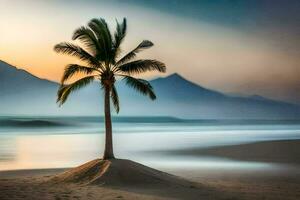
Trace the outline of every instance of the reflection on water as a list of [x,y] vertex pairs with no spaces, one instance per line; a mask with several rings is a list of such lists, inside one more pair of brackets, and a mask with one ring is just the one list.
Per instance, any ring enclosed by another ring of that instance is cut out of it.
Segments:
[[15,137],[14,136],[10,136],[4,135],[2,136],[0,136],[0,162],[4,162],[11,161],[15,159],[16,151],[15,147],[16,147],[15,141]]
[[[225,122],[182,121],[175,119],[165,119],[152,121],[148,118],[144,121],[139,118],[139,121],[129,120],[114,122],[114,141],[115,153],[118,157],[131,159],[158,168],[205,168],[256,169],[275,168],[271,164],[250,162],[241,162],[218,158],[207,157],[179,156],[175,155],[167,156],[159,154],[159,150],[178,149],[197,147],[203,147],[245,143],[255,141],[259,141],[283,139],[300,139],[300,123],[294,121],[290,123],[286,121],[268,122],[264,123],[260,122]],[[55,118],[38,120],[38,121],[30,119],[30,124],[22,118],[22,123],[16,122],[12,119],[0,118],[0,170],[34,168],[50,168],[71,167],[101,156],[104,144],[103,122],[97,118]],[[10,120],[10,123],[5,125],[5,121]],[[15,122],[19,126],[14,126]]]

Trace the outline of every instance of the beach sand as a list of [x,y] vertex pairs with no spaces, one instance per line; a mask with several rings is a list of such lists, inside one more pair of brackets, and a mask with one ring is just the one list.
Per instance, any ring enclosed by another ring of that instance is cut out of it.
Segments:
[[195,156],[212,156],[232,159],[236,160],[249,161],[264,162],[279,163],[296,164],[300,164],[300,140],[280,140],[276,141],[267,141],[251,143],[244,144],[223,146],[207,148],[195,148],[179,150],[171,150],[158,153],[171,154],[181,155],[188,156],[192,155]]
[[[57,200],[62,199],[124,199],[132,200],[137,199],[193,199],[198,200],[205,199],[223,199],[227,200],[246,199],[257,199],[261,200],[270,199],[280,200],[285,199],[300,199],[300,172],[298,163],[299,141],[286,141],[263,142],[256,143],[221,147],[197,150],[195,155],[212,155],[223,156],[236,159],[249,160],[255,160],[282,163],[282,168],[277,170],[256,172],[250,171],[239,171],[227,169],[226,170],[218,169],[211,170],[197,169],[190,170],[184,169],[166,169],[165,171],[198,183],[194,185],[182,179],[182,184],[178,184],[181,178],[167,179],[168,182],[160,181],[165,179],[165,173],[157,173],[160,177],[156,177],[159,184],[152,182],[149,184],[129,185],[124,183],[116,185],[82,184],[77,184],[65,182],[58,183],[52,182],[54,176],[68,170],[66,169],[17,170],[13,171],[0,171],[0,199],[53,199]],[[224,154],[220,154],[222,148],[224,149]],[[128,177],[133,176],[129,172]],[[278,157],[273,155],[278,153]],[[186,154],[191,152],[185,151]]]
[[[0,200],[7,200],[24,199],[33,200],[52,199],[56,200],[67,199],[81,199],[85,200],[102,199],[100,200],[120,199],[137,200],[142,199],[149,200],[172,199],[221,199],[225,200],[231,199],[230,195],[225,197],[223,193],[216,191],[211,187],[196,183],[194,184],[187,185],[186,181],[182,180],[182,185],[176,181],[178,183],[170,183],[162,181],[163,177],[159,178],[154,182],[147,182],[147,176],[145,176],[145,184],[132,185],[124,184],[116,184],[118,186],[101,184],[87,184],[61,183],[53,182],[52,180],[55,175],[66,171],[64,169],[50,170],[25,170],[1,172],[0,187]],[[133,174],[129,173],[126,175],[128,179],[135,178]]]

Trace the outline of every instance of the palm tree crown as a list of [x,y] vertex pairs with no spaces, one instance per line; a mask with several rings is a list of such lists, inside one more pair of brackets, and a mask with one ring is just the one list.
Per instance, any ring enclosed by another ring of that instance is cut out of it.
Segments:
[[[59,53],[67,54],[78,58],[86,63],[86,66],[75,64],[70,64],[66,66],[61,82],[61,87],[59,88],[57,101],[62,105],[67,99],[70,93],[83,87],[95,80],[99,80],[103,88],[108,88],[110,91],[111,98],[116,111],[119,112],[119,103],[117,91],[114,85],[117,76],[121,77],[125,80],[127,85],[132,87],[138,91],[154,100],[156,97],[152,87],[147,80],[135,78],[131,75],[141,74],[139,73],[155,70],[161,72],[166,72],[166,67],[162,62],[146,59],[133,60],[141,50],[149,48],[153,46],[153,42],[146,40],[143,41],[134,49],[120,58],[120,46],[126,35],[127,25],[125,17],[122,23],[117,22],[117,26],[114,35],[112,35],[107,24],[104,19],[93,19],[89,22],[87,27],[83,26],[75,30],[72,39],[80,41],[84,47],[79,46],[68,42],[63,42],[55,45],[54,50]],[[65,84],[65,82],[78,73],[85,74],[86,76],[70,84]]]
[[[87,26],[83,26],[74,31],[72,39],[80,42],[81,46],[67,42],[63,42],[55,45],[54,50],[59,53],[67,54],[75,57],[81,60],[86,65],[70,64],[66,66],[63,76],[61,80],[61,85],[58,92],[57,102],[61,105],[65,102],[71,93],[87,85],[96,80],[100,81],[100,84],[105,94],[105,109],[106,131],[111,132],[110,105],[110,97],[117,113],[120,111],[118,94],[115,85],[116,77],[121,77],[121,79],[125,80],[127,85],[133,88],[144,95],[149,96],[153,101],[156,97],[152,87],[148,81],[133,77],[133,75],[137,75],[144,72],[153,71],[166,72],[166,67],[163,63],[156,60],[146,59],[135,59],[138,52],[142,50],[147,49],[153,46],[153,42],[146,40],[142,41],[136,48],[121,57],[121,45],[126,35],[127,27],[126,18],[123,19],[122,24],[117,21],[117,25],[114,34],[111,34],[110,30],[104,19],[100,18],[101,19],[91,19]],[[76,74],[82,74],[85,76],[69,84],[65,83]],[[114,157],[111,155],[107,157]]]

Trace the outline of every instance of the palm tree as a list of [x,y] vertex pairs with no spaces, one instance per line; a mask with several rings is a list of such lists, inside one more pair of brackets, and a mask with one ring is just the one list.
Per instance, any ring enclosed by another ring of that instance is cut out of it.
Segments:
[[[166,68],[165,64],[156,60],[144,59],[135,59],[138,52],[153,46],[152,42],[148,40],[142,41],[138,46],[128,53],[122,56],[120,47],[126,35],[127,25],[125,17],[121,23],[116,21],[117,25],[114,34],[112,35],[108,26],[104,19],[91,19],[87,26],[83,26],[74,31],[72,39],[78,41],[82,46],[73,43],[63,42],[55,45],[54,50],[59,53],[66,54],[77,58],[84,63],[84,65],[74,64],[70,64],[66,66],[61,80],[61,84],[57,94],[57,101],[60,106],[65,103],[71,93],[95,81],[99,81],[99,87],[104,90],[105,137],[105,149],[103,159],[114,159],[112,132],[112,126],[110,104],[110,97],[117,114],[120,110],[118,94],[115,85],[118,76],[122,80],[126,81],[126,84],[144,95],[148,96],[153,100],[157,98],[150,83],[145,80],[133,77],[134,76],[144,72],[151,71],[165,72]],[[85,76],[71,83],[65,83],[76,74],[82,74]]]

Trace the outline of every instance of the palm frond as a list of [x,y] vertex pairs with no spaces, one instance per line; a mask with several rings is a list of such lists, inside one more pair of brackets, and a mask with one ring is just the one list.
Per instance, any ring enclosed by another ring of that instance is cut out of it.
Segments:
[[93,18],[88,24],[89,28],[94,32],[97,38],[99,44],[103,50],[104,55],[101,55],[108,61],[110,61],[112,56],[111,54],[112,52],[112,37],[108,26],[104,19],[100,18],[100,19]]
[[61,80],[61,84],[63,84],[72,77],[76,74],[81,73],[86,74],[84,75],[89,75],[96,72],[101,72],[94,68],[83,66],[76,64],[70,64],[65,67],[65,68],[63,76]]
[[55,44],[54,50],[59,53],[65,54],[77,57],[78,58],[83,61],[87,62],[92,65],[97,65],[98,63],[96,59],[89,53],[79,46],[71,43],[65,42],[63,42],[56,45]]
[[116,86],[113,86],[111,92],[111,98],[115,109],[117,113],[119,113],[120,107],[119,103],[119,99],[117,91],[115,87]]
[[116,19],[117,27],[116,25],[116,30],[114,34],[114,46],[115,56],[118,55],[118,54],[120,50],[120,45],[125,37],[126,36],[127,24],[126,18],[123,18],[123,22],[121,23],[119,23]]
[[100,53],[102,49],[100,48],[96,37],[94,33],[91,29],[87,28],[88,27],[81,26],[81,27],[75,30],[72,37],[73,40],[77,40],[77,39],[83,43],[93,54],[95,56]]
[[94,81],[95,77],[96,76],[88,76],[74,82],[74,83],[66,85],[61,85],[57,93],[57,102],[61,105],[65,102],[70,94],[71,93],[87,85],[93,81]]
[[153,46],[153,43],[152,42],[148,40],[145,40],[143,41],[134,49],[132,51],[128,53],[117,62],[116,65],[120,65],[136,57],[136,54],[142,50],[149,48]]
[[139,79],[129,76],[124,76],[124,78],[126,82],[127,85],[130,86],[144,95],[148,96],[151,98],[149,99],[155,100],[156,98],[156,96],[150,83],[147,81],[143,79]]
[[137,74],[149,71],[155,71],[164,72],[166,71],[166,67],[164,63],[154,60],[137,60],[127,63],[126,63],[118,67],[118,69],[124,73],[131,75],[133,74]]

